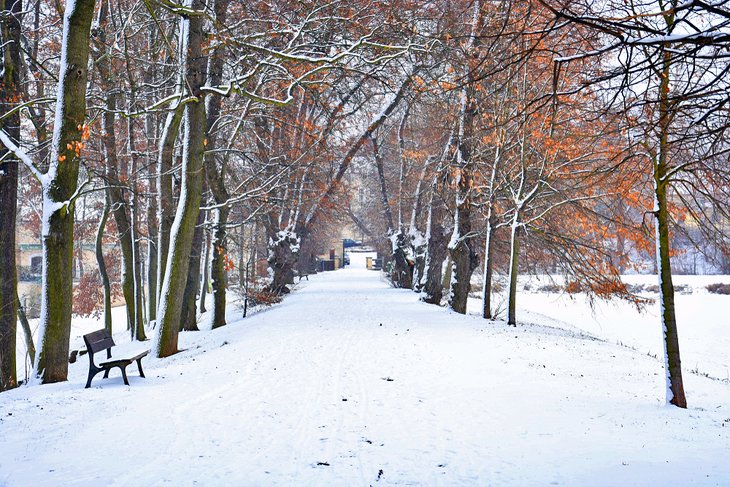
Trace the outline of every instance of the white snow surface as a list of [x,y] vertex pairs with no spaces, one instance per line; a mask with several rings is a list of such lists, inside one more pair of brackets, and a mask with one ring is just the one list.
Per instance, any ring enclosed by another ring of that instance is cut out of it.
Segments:
[[[221,329],[181,333],[182,352],[168,359],[144,358],[146,378],[139,378],[133,365],[128,368],[131,386],[124,386],[117,370],[106,380],[97,375],[90,389],[84,389],[88,364],[86,355],[70,366],[69,382],[20,388],[0,395],[0,486],[103,485],[121,486],[416,485],[593,485],[730,485],[730,383],[686,373],[685,382],[690,408],[686,410],[665,406],[661,361],[625,347],[596,339],[567,325],[532,314],[537,324],[510,327],[473,316],[462,316],[419,302],[415,292],[392,289],[377,272],[360,268],[361,255],[352,252],[353,268],[310,276],[282,303],[239,322],[232,319]],[[119,319],[118,356],[145,345],[130,343]],[[73,344],[78,347],[83,330],[75,326]],[[100,325],[89,321],[89,330]]]

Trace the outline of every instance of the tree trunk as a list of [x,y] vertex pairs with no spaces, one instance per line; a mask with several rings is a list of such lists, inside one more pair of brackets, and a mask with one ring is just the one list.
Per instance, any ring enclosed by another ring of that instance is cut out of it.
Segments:
[[36,351],[30,326],[27,316],[18,296],[16,295],[16,303],[18,315],[18,320],[20,321],[24,336],[27,352],[32,364],[35,361]]
[[157,268],[157,302],[159,308],[159,300],[166,271],[167,259],[169,248],[170,234],[175,215],[175,210],[173,202],[173,164],[175,144],[184,112],[184,104],[179,104],[168,114],[163,131],[157,166],[157,170],[158,226],[159,224],[157,252],[158,259]]
[[[17,386],[16,357],[16,341],[18,304],[17,293],[16,246],[15,238],[18,178],[18,159],[7,155],[8,150],[3,146],[0,150],[0,188],[0,272],[0,392]],[[0,0],[0,6],[6,15],[0,22],[0,47],[3,76],[0,88],[0,113],[7,113],[12,105],[17,102],[20,82],[19,70],[21,65],[20,50],[20,21],[22,9],[22,0]],[[16,141],[20,139],[20,118],[17,112],[5,120],[0,128]]]
[[[156,178],[156,162],[151,139],[154,140],[159,134],[159,127],[158,118],[149,113],[145,116],[146,148],[147,155],[145,159],[147,178],[147,205],[146,209],[147,239],[147,317],[148,323],[156,320],[158,277],[158,246],[158,200]],[[155,83],[155,66],[151,65],[145,72],[145,82],[151,84]],[[148,41],[150,46],[155,46],[155,30],[150,30]]]
[[[465,314],[468,296],[471,288],[470,280],[477,263],[476,253],[472,247],[471,224],[471,191],[473,184],[473,140],[475,120],[478,112],[476,100],[476,84],[478,80],[476,68],[470,60],[467,69],[467,83],[463,90],[456,158],[457,180],[456,209],[454,219],[454,229],[448,248],[452,261],[452,271],[449,300],[449,307],[457,313]],[[470,59],[477,48],[477,33],[480,22],[480,2],[476,1],[474,7],[472,30],[467,51]]]
[[210,255],[211,239],[209,236],[209,232],[205,231],[203,233],[203,242],[202,240],[203,248],[201,254],[201,261],[202,285],[200,289],[199,306],[199,311],[201,314],[206,312],[206,298],[208,293],[208,289],[210,285],[209,279],[210,273]]
[[391,275],[391,280],[397,288],[411,289],[412,285],[412,271],[409,263],[407,259],[407,249],[410,245],[410,241],[406,235],[399,230],[396,234],[392,235],[390,239],[392,260],[393,264]]
[[87,68],[89,57],[89,38],[95,0],[69,0],[64,15],[63,41],[61,49],[61,65],[63,69],[59,77],[55,124],[49,171],[43,189],[44,194],[43,217],[43,275],[38,354],[33,374],[45,384],[67,380],[72,305],[73,283],[72,273],[73,265],[74,203],[64,204],[74,196],[78,184],[79,158],[76,151],[82,149],[86,109]]
[[[149,191],[147,210],[147,228],[148,232],[147,247],[147,316],[148,322],[156,321],[157,295],[157,279],[158,273],[157,269],[158,261],[157,249],[158,235],[157,231],[158,227],[157,216],[158,212],[156,196]],[[148,181],[151,189],[153,180],[152,167],[150,164]]]
[[660,84],[659,125],[659,153],[653,166],[655,190],[656,257],[660,289],[661,319],[664,338],[666,382],[666,402],[685,409],[687,405],[683,384],[677,326],[675,313],[674,292],[670,259],[669,218],[667,199],[667,191],[668,183],[666,179],[669,154],[669,126],[671,121],[669,95],[669,82],[671,63],[671,53],[664,51],[663,68]]
[[[217,207],[213,211],[214,226],[212,232],[212,242],[208,247],[212,249],[212,255],[210,271],[213,296],[213,307],[211,319],[212,328],[217,328],[225,325],[227,280],[226,271],[227,226],[229,213],[228,202],[229,196],[225,183],[225,176],[227,165],[227,155],[217,156],[211,154],[206,157],[206,173],[207,181]],[[222,101],[221,97],[210,97],[208,101],[207,114],[207,135],[210,149],[217,147],[220,139],[217,134],[216,125],[220,116]],[[221,49],[216,49],[212,54],[209,61],[209,85],[216,86],[222,84],[224,64],[224,54]],[[225,25],[228,8],[230,0],[215,0],[214,10],[216,21],[219,25]]]
[[442,223],[443,213],[443,209],[440,204],[435,202],[433,195],[429,208],[429,213],[426,233],[428,241],[427,252],[425,262],[424,279],[423,288],[425,295],[422,299],[423,301],[431,304],[440,305],[443,295],[442,269],[443,263],[447,255],[447,243]]
[[213,294],[213,315],[211,319],[212,324],[212,328],[217,328],[225,325],[226,295],[227,280],[226,271],[226,232],[225,230],[228,218],[229,210],[226,206],[217,208],[214,212],[215,216],[215,233],[213,237],[212,247],[211,275]]
[[516,303],[517,281],[519,266],[519,227],[517,217],[516,215],[512,227],[511,236],[510,257],[509,278],[508,301],[508,325],[516,326]]
[[[99,80],[106,95],[106,110],[102,116],[103,131],[102,140],[105,158],[105,176],[107,185],[106,196],[115,220],[121,253],[121,287],[125,302],[127,318],[127,329],[132,330],[135,316],[134,269],[133,270],[134,256],[132,225],[125,193],[126,185],[122,183],[119,177],[119,161],[117,156],[116,131],[117,92],[115,88],[116,81],[110,65],[110,54],[109,49],[106,45],[106,33],[104,29],[100,29],[96,37],[95,65],[100,75]],[[107,4],[102,2],[99,12],[97,23],[105,26],[108,13]]]
[[270,222],[267,226],[267,232],[269,239],[269,265],[273,272],[272,282],[268,286],[268,291],[278,294],[285,294],[290,292],[288,285],[293,284],[294,280],[294,274],[293,270],[297,262],[298,254],[294,249],[300,247],[300,242],[295,233],[289,228],[277,232],[274,222]]
[[[186,104],[181,194],[172,230],[163,286],[158,309],[158,318],[160,322],[157,330],[154,355],[160,358],[170,356],[178,351],[178,336],[182,301],[189,269],[189,258],[201,201],[203,178],[203,160],[205,148],[206,119],[203,93],[200,88],[204,85],[207,77],[207,64],[201,48],[205,39],[202,16],[181,17],[185,34],[181,41],[186,58],[185,69],[186,84],[197,100]],[[206,6],[204,0],[191,0],[188,5],[195,10],[203,10]]]
[[491,208],[490,215],[486,221],[486,230],[483,284],[482,289],[482,301],[483,305],[482,314],[483,318],[488,319],[492,319],[491,300],[492,285],[494,242],[494,226],[491,215]]
[[103,255],[103,237],[110,209],[109,199],[108,194],[105,199],[105,204],[103,209],[96,236],[95,245],[95,251],[97,263],[103,287],[104,303],[104,327],[111,335],[112,331],[111,300],[111,286],[109,277]]
[[191,331],[199,331],[197,324],[197,301],[196,297],[200,286],[201,255],[204,237],[204,233],[203,226],[205,222],[204,212],[199,212],[197,223],[194,232],[189,258],[189,263],[186,284],[181,305],[180,330]]
[[[104,129],[103,140],[106,163],[107,197],[111,205],[111,210],[115,220],[121,255],[121,287],[125,302],[127,318],[127,329],[132,330],[134,325],[135,309],[134,276],[133,265],[134,261],[133,236],[131,221],[123,186],[118,174],[118,161],[117,157],[115,124],[116,94],[110,90],[107,94],[107,110],[103,115],[103,125]],[[102,63],[97,63],[97,67],[101,69]]]

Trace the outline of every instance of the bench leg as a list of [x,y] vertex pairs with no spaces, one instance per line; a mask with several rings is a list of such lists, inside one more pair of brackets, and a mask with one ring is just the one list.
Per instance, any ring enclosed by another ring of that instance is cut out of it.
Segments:
[[108,378],[110,370],[108,367],[107,369],[105,369],[103,378],[106,379]]
[[96,374],[95,372],[89,371],[87,382],[85,388],[90,388],[91,382],[93,378]]
[[129,386],[130,385],[127,377],[126,370],[126,366],[120,366],[119,368],[121,371],[123,377],[124,383],[124,384]]
[[141,358],[136,360],[140,377],[145,377],[141,364]]

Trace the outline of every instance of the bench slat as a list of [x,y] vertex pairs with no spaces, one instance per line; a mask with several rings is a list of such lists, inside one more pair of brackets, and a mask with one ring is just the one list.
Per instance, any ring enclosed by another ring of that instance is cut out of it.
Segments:
[[150,351],[145,351],[133,357],[129,358],[117,359],[103,362],[99,364],[99,367],[108,368],[114,367],[123,364],[130,364],[136,360],[140,359],[148,355]]
[[115,346],[113,339],[106,329],[102,329],[88,334],[83,337],[88,349],[92,354],[102,350],[105,350],[111,347]]

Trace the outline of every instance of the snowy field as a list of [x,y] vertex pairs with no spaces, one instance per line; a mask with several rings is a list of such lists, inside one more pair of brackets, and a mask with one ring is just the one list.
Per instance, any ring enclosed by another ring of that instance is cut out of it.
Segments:
[[[581,486],[679,485],[730,486],[730,383],[685,372],[689,410],[665,407],[661,362],[647,355],[643,342],[627,339],[637,350],[616,344],[612,318],[597,318],[583,329],[605,331],[605,342],[577,330],[577,326],[592,319],[579,304],[562,297],[521,294],[523,318],[533,324],[511,328],[473,316],[462,316],[418,302],[416,293],[389,288],[377,272],[357,268],[363,254],[353,254],[353,268],[311,276],[279,305],[221,329],[181,334],[182,353],[164,360],[145,358],[146,379],[137,377],[135,367],[129,367],[131,387],[124,386],[116,370],[107,381],[97,376],[91,389],[83,389],[88,366],[86,355],[70,367],[68,383],[27,387],[0,394],[0,486],[113,485],[122,486],[413,485],[558,485]],[[120,355],[144,344],[129,344],[118,318]],[[79,320],[73,344],[80,345],[80,334],[99,325]],[[728,336],[728,326],[703,341],[708,348]],[[700,359],[686,342],[693,334],[680,327],[683,352]],[[700,364],[708,370],[727,359],[727,346],[720,357]]]
[[[659,318],[658,294],[649,292],[639,293],[643,297],[655,300],[641,311],[629,303],[614,301],[595,301],[593,309],[583,294],[569,295],[565,293],[534,292],[546,280],[538,281],[533,279],[528,282],[533,292],[523,291],[518,296],[518,321],[543,322],[549,317],[564,322],[556,326],[567,324],[607,341],[634,348],[638,351],[659,357],[663,356],[663,340]],[[730,276],[674,276],[674,285],[682,291],[675,292],[675,303],[683,366],[686,373],[691,371],[730,381],[730,296],[709,293],[706,289],[707,284],[730,283]],[[657,277],[652,275],[627,275],[622,278],[628,285],[657,286]],[[469,303],[474,313],[479,313],[481,301]]]

